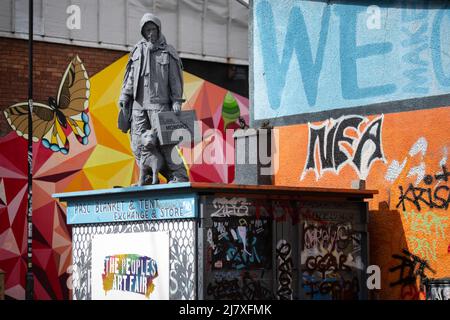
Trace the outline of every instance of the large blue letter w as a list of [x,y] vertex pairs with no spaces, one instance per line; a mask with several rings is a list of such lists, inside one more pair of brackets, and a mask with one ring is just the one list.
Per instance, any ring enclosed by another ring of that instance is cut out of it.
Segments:
[[295,51],[302,78],[303,85],[309,106],[314,106],[316,102],[318,89],[318,83],[323,63],[324,55],[330,20],[330,10],[327,4],[323,12],[318,46],[315,59],[313,59],[310,40],[302,12],[299,7],[294,7],[291,11],[288,22],[286,35],[281,60],[279,59],[277,47],[278,44],[275,29],[275,23],[272,8],[268,1],[260,1],[256,8],[256,18],[261,42],[260,46],[262,53],[264,71],[270,106],[275,110],[280,107],[282,93],[286,84],[286,76],[292,56]]

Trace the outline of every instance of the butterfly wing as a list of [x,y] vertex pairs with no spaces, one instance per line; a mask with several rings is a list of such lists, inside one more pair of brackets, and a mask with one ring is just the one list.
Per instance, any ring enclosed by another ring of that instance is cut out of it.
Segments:
[[[69,144],[65,134],[56,118],[55,110],[49,106],[44,104],[34,102],[33,105],[32,121],[33,129],[33,136],[32,140],[35,142],[41,141],[44,146],[56,152],[60,151],[64,154],[67,154],[69,148]],[[10,126],[18,135],[28,139],[28,103],[25,102],[15,104],[4,110],[4,114]]]
[[[78,141],[84,145],[88,143],[88,137],[90,133],[89,120],[86,111],[89,105],[90,87],[89,79],[85,68],[80,58],[77,55],[69,64],[65,71],[60,85],[58,91],[56,103],[59,112],[63,114],[75,135]],[[44,104],[33,102],[33,109],[32,119],[33,127],[33,141],[36,142],[40,139],[45,147],[50,149],[55,152],[61,152],[66,155],[69,150],[69,143],[66,135],[57,116],[57,111],[52,107]],[[18,135],[28,139],[28,103],[24,102],[13,105],[4,111],[5,116],[10,126]]]
[[88,137],[90,133],[89,120],[88,115],[83,112],[73,116],[70,116],[67,120],[69,124],[77,139],[81,144],[86,145],[88,144]]
[[55,118],[54,124],[46,134],[42,138],[42,143],[46,148],[50,149],[55,152],[60,152],[67,156],[69,149],[69,143],[66,135],[64,131],[59,122]]
[[64,115],[78,141],[84,145],[88,143],[88,137],[90,133],[89,119],[85,111],[89,108],[90,87],[90,83],[88,75],[84,66],[80,58],[77,55],[69,64],[63,76],[57,95],[57,104],[59,109]]

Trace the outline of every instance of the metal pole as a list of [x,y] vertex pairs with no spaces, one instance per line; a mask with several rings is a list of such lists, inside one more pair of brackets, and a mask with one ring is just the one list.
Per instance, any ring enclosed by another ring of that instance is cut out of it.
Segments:
[[26,286],[26,300],[33,300],[34,286],[34,281],[32,265],[32,233],[33,229],[32,218],[32,171],[33,153],[32,142],[33,134],[32,121],[33,99],[33,0],[29,0],[29,69],[28,92],[28,104],[29,108],[28,117],[28,190],[27,197],[28,195],[27,226],[27,263]]
[[208,0],[204,0],[203,5],[202,19],[201,32],[201,52],[202,56],[205,56],[205,23],[208,7]]

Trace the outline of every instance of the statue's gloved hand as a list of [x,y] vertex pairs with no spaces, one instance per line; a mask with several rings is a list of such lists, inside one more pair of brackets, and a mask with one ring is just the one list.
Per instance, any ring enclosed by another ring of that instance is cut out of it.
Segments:
[[180,110],[181,112],[182,103],[180,102],[174,102],[172,107],[174,112],[177,114],[179,114]]
[[119,101],[119,105],[121,109],[126,109],[129,104],[130,100],[131,99],[122,99]]

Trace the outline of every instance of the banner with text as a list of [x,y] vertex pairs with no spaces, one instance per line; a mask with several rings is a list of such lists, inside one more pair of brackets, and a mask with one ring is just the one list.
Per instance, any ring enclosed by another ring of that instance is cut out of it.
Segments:
[[160,197],[156,198],[137,196],[131,196],[115,199],[106,199],[79,201],[70,202],[67,208],[67,224],[85,224],[96,223],[119,222],[146,220],[179,219],[196,218],[196,206],[197,200],[195,195],[182,196]]
[[144,233],[114,234],[103,234],[94,236],[92,242],[92,300],[169,300],[169,232],[146,232]]

